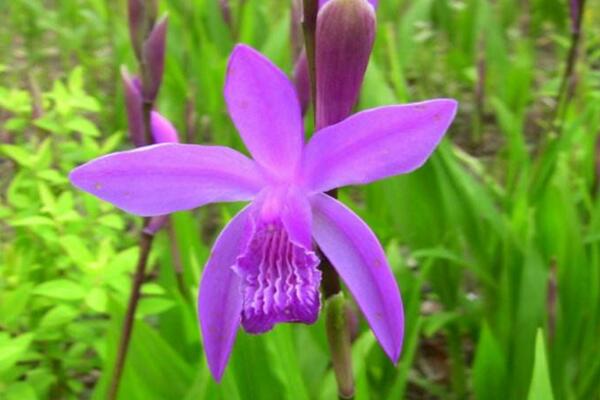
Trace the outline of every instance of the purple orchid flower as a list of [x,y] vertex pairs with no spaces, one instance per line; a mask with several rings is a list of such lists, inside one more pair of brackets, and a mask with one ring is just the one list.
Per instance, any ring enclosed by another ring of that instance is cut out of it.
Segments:
[[146,216],[160,215],[201,206],[210,202],[253,201],[229,222],[217,239],[203,273],[199,291],[198,312],[209,368],[217,381],[222,377],[240,324],[248,333],[262,333],[283,322],[314,323],[320,309],[319,287],[321,278],[313,239],[334,266],[359,305],[383,349],[393,362],[398,361],[403,338],[404,318],[400,293],[381,246],[371,229],[351,210],[324,192],[340,187],[368,183],[414,170],[425,162],[442,138],[454,117],[458,104],[452,99],[439,99],[413,104],[388,106],[364,111],[319,131],[304,145],[303,121],[294,87],[284,74],[266,58],[248,46],[238,44],[230,57],[225,88],[225,97],[230,115],[254,160],[228,147],[165,143],[104,156],[75,169],[69,177],[74,185],[131,213]]

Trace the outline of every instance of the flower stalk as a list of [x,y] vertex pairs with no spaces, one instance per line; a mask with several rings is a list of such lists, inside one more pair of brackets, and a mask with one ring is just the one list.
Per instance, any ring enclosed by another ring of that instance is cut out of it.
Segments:
[[[130,76],[126,69],[122,68],[122,76],[125,92],[130,138],[136,147],[164,141],[177,141],[177,135],[170,123],[157,113],[153,113],[154,103],[162,82],[164,63],[167,17],[163,17],[156,23],[157,1],[130,0],[128,4],[130,35],[132,44],[140,69],[141,83],[137,78]],[[108,390],[107,398],[113,400],[117,398],[119,388],[134,324],[134,319],[141,293],[141,287],[144,281],[149,256],[155,234],[168,222],[168,214],[144,218],[139,241],[139,254],[121,333],[115,363]],[[177,277],[181,288],[180,276]]]
[[317,16],[319,8],[319,4],[318,0],[304,0],[303,5],[303,14],[302,25],[304,36],[304,41],[307,63],[307,67],[310,86],[310,97],[312,101],[313,111],[316,116],[316,71],[315,56],[316,38]]
[[571,37],[566,64],[556,99],[556,103],[553,120],[558,124],[557,130],[559,134],[562,129],[562,122],[567,106],[573,95],[576,78],[576,67],[578,56],[580,51],[581,37],[581,28],[586,4],[586,0],[570,0],[570,7]]
[[354,381],[352,368],[351,347],[351,333],[349,329],[348,312],[346,301],[342,292],[338,292],[326,300],[326,329],[328,342],[332,353],[332,363],[338,386],[338,396],[343,399],[352,399],[354,396]]
[[[305,36],[315,125],[317,130],[327,127],[347,118],[357,100],[373,45],[375,33],[375,15],[373,6],[365,0],[331,0],[327,3],[320,1],[321,5],[313,25],[305,23],[305,35],[307,26],[312,26],[314,37]],[[340,398],[352,398],[354,394],[354,381],[352,367],[350,326],[348,319],[352,310],[346,306],[338,274],[327,257],[322,257],[321,269],[322,273],[322,286],[326,304],[326,330]],[[333,198],[337,198],[337,189],[327,193]],[[312,50],[312,65],[309,45],[315,46]]]
[[[120,338],[116,361],[107,396],[107,399],[114,400],[117,396],[129,344],[131,337],[135,312],[140,298],[141,289],[144,279],[146,267],[149,255],[153,242],[154,234],[149,233],[144,229],[141,234],[139,244],[139,255],[134,276],[130,295]],[[144,225],[147,226],[150,218],[144,218]]]

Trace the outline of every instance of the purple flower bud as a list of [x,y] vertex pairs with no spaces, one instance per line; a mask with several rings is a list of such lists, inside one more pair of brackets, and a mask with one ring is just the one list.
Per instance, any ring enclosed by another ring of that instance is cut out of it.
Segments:
[[[375,8],[377,8],[378,4],[378,0],[368,0],[369,3]],[[319,0],[319,7],[323,7],[326,3],[330,1],[331,0]]]
[[294,68],[294,82],[296,89],[302,112],[303,116],[306,112],[310,102],[310,81],[308,69],[308,64],[306,55],[304,51],[303,51],[298,59]]
[[167,21],[167,16],[163,16],[156,24],[153,28],[148,38],[145,42],[143,48],[143,59],[146,70],[145,80],[143,79],[144,85],[143,89],[144,99],[153,102],[157,95],[161,85],[164,67]]
[[316,44],[316,112],[316,123],[317,129],[339,122],[350,115],[353,107],[357,100],[373,45],[375,35],[376,23],[375,10],[367,0],[329,0],[320,10],[317,17]]
[[141,51],[146,32],[145,31],[145,4],[144,0],[128,0],[128,12],[129,24],[130,38],[135,52],[138,59],[141,57]]
[[[128,123],[128,128],[131,140],[136,147],[145,146],[146,142],[143,118],[143,101],[141,96],[140,83],[138,78],[129,74],[124,66],[121,71],[125,94]],[[151,131],[154,144],[158,143],[179,142],[177,131],[169,121],[156,111],[151,111]]]
[[152,111],[151,116],[151,128],[153,139],[155,144],[162,143],[168,143],[172,142],[175,143],[179,142],[177,132],[176,130],[169,120],[168,120],[156,111]]
[[124,88],[128,125],[128,130],[131,140],[137,148],[146,144],[144,129],[142,107],[142,100],[139,85],[139,80],[135,77],[131,76],[125,67],[122,67],[121,72]]

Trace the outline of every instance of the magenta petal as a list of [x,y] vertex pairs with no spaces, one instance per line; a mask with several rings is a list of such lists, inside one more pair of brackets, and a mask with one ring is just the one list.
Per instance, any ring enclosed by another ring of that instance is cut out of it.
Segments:
[[306,193],[293,186],[291,187],[284,186],[280,187],[270,187],[264,190],[258,195],[254,201],[254,207],[258,218],[267,222],[280,221],[288,233],[291,241],[308,249],[312,248],[312,236],[311,229],[312,219],[311,208]]
[[232,268],[240,254],[242,254],[247,245],[252,230],[251,223],[248,218],[250,207],[246,208],[231,220],[218,237],[212,250],[211,255],[204,269],[199,289],[198,310],[204,348],[211,373],[216,380],[220,381],[228,361],[240,322],[242,307],[242,299],[240,291],[240,280]]
[[360,112],[339,123],[323,129],[315,134],[305,149],[303,171],[307,185],[316,192],[322,192],[347,185],[364,184],[392,176],[409,172],[421,166],[428,158],[440,141],[454,118],[457,107],[457,101],[448,99],[439,99],[412,104],[383,107]]
[[285,191],[276,191],[261,195],[253,205],[253,233],[247,249],[238,259],[234,269],[241,279],[243,301],[242,314],[242,326],[248,333],[262,333],[272,329],[275,324],[285,322],[300,322],[310,324],[316,321],[320,308],[320,295],[319,290],[321,273],[318,269],[319,260],[312,248],[310,239],[307,247],[293,238],[292,234],[301,237],[303,233],[310,233],[310,221],[306,220],[305,210],[310,220],[310,210],[299,209],[298,215],[292,215],[285,224],[283,214],[295,214],[296,208],[303,207],[295,202],[284,205],[290,210],[286,211],[282,208],[282,203],[287,203]]
[[152,135],[155,143],[175,143],[179,142],[177,132],[171,122],[154,110],[151,114],[151,119]]
[[300,157],[303,141],[303,124],[298,100],[294,87],[283,72],[257,51],[245,45],[236,45],[229,61],[225,89],[225,97],[230,115],[250,153],[259,164],[273,171],[275,175],[289,176],[296,166]]
[[79,188],[115,205],[120,208],[131,213],[144,216],[165,215],[176,211],[194,208],[211,202],[251,200],[263,185],[262,178],[254,162],[240,153],[225,147],[167,143],[144,147],[134,150],[115,153],[93,160],[73,170],[70,175],[71,182]]
[[398,360],[403,340],[404,316],[400,292],[386,259],[384,251],[371,229],[352,211],[336,200],[324,194],[316,194],[311,199],[313,210],[313,233],[315,240],[341,277],[355,299],[370,325],[377,339],[388,356],[395,364]]
[[309,201],[305,194],[298,190],[292,188],[287,191],[285,201],[281,213],[282,222],[292,241],[308,249],[312,248],[312,212]]

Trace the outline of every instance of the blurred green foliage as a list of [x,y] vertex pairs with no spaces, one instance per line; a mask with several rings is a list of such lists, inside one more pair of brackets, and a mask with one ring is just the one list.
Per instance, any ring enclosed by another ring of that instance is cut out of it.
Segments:
[[[376,46],[358,108],[437,97],[454,97],[460,101],[460,113],[446,140],[428,164],[415,173],[365,187],[342,189],[340,196],[372,226],[386,248],[405,300],[406,334],[402,358],[397,368],[389,363],[364,322],[353,348],[358,399],[440,398],[445,399],[600,399],[600,215],[596,145],[600,124],[600,3],[589,0],[584,24],[576,93],[560,115],[560,130],[551,122],[569,43],[567,0],[380,0]],[[137,252],[137,239],[141,221],[74,189],[66,178],[73,166],[115,150],[128,148],[119,65],[135,67],[127,30],[123,0],[16,0],[0,2],[0,198],[0,398],[13,400],[103,398],[114,359]],[[223,384],[215,385],[208,371],[197,328],[195,297],[201,270],[215,235],[240,205],[228,205],[175,214],[169,231],[160,232],[154,246],[120,392],[121,399],[331,399],[336,397],[322,319],[313,326],[278,326],[272,333],[256,337],[240,332]],[[233,27],[224,23],[216,0],[163,0],[160,7],[169,13],[168,56],[159,107],[176,125],[183,141],[243,146],[226,114],[222,91],[227,57],[235,41],[254,45],[289,73],[292,69],[289,35],[290,15],[288,1],[232,0]]]

